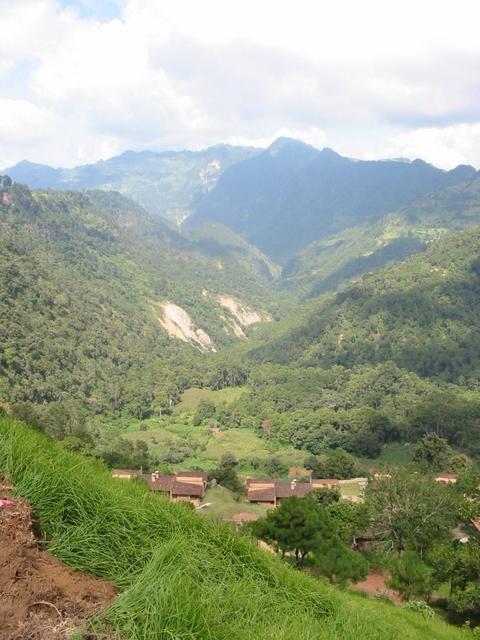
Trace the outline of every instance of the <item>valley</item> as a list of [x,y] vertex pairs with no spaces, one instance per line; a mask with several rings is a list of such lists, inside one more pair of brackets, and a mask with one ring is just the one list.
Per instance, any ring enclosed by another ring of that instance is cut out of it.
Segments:
[[[410,639],[464,637],[455,624],[480,615],[476,598],[465,600],[480,579],[474,560],[449,547],[453,534],[470,540],[465,553],[477,550],[478,476],[480,465],[480,269],[480,180],[471,166],[444,172],[422,162],[356,162],[327,150],[320,151],[296,141],[281,139],[266,150],[222,148],[226,165],[217,162],[210,149],[194,154],[126,154],[93,168],[52,172],[23,164],[14,171],[36,189],[17,182],[0,187],[0,401],[1,473],[12,475],[16,491],[39,515],[52,553],[70,565],[110,581],[120,593],[105,613],[85,624],[96,639],[102,624],[121,637],[146,638],[158,631],[157,622],[143,613],[149,606],[172,634],[186,630],[183,622],[166,622],[166,610],[178,606],[177,596],[148,597],[155,572],[164,572],[172,552],[177,559],[167,577],[169,588],[199,599],[209,628],[250,640],[235,621],[239,611],[251,611],[262,638],[268,639],[266,616],[237,595],[246,587],[264,595],[260,602],[282,599],[286,612],[298,607],[298,587],[316,594],[321,607],[293,617],[275,638],[311,630],[315,637],[333,638],[322,608],[329,601],[338,616],[346,615],[343,606],[358,608],[358,638],[392,638],[406,628]],[[380,604],[354,593],[354,585],[379,579],[397,607],[391,610],[391,632],[370,623]],[[221,621],[209,603],[226,557],[233,567]],[[76,503],[62,515],[49,511],[49,500],[59,496],[57,481],[79,466],[84,470],[65,489],[64,499]],[[471,577],[450,587],[438,556],[453,553],[451,571],[468,565]],[[132,188],[131,177],[145,173],[151,162],[150,186],[140,193]],[[100,498],[97,516],[83,502],[89,491]],[[104,517],[124,532],[105,539]],[[207,578],[209,597],[197,591],[198,571]],[[291,590],[281,596],[268,580],[273,575]],[[399,523],[391,521],[386,494],[402,515]],[[195,614],[188,624],[201,640],[204,629]],[[405,583],[418,565],[426,578],[415,577],[414,592]],[[152,206],[150,187],[154,182],[163,203]],[[406,610],[417,599],[430,617]],[[197,569],[180,579],[187,558]],[[92,542],[84,553],[82,536],[87,527]],[[201,473],[201,488],[184,479]],[[56,459],[54,471],[47,469],[48,450]],[[111,564],[121,543],[127,549]],[[349,618],[346,640],[356,624]],[[20,464],[24,456],[36,466]]]

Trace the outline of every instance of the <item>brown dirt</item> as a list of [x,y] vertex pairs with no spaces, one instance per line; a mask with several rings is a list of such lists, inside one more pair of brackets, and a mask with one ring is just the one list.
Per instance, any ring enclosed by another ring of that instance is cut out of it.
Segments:
[[62,640],[67,638],[87,620],[108,606],[115,596],[115,588],[109,583],[75,571],[62,563],[47,552],[39,549],[33,530],[34,525],[31,510],[26,501],[10,495],[10,487],[0,476],[0,498],[11,498],[14,502],[11,506],[0,507],[0,640]]
[[394,604],[400,604],[402,601],[398,593],[385,585],[390,576],[388,572],[380,571],[372,571],[368,576],[365,581],[354,584],[351,585],[353,589],[366,593],[371,596],[384,596],[391,600]]

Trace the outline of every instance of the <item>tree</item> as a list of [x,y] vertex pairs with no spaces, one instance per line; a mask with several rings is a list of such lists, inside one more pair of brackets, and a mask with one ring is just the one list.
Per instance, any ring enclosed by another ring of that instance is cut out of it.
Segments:
[[288,471],[288,467],[277,458],[273,457],[266,460],[265,464],[265,468],[266,472],[269,477],[280,477],[285,475]]
[[441,471],[446,469],[452,456],[452,451],[446,440],[435,433],[431,432],[423,436],[416,446],[413,458],[413,460],[432,470]]
[[208,400],[201,400],[198,405],[192,421],[193,425],[197,426],[201,424],[215,415],[216,409],[215,405],[212,401]]
[[355,538],[359,536],[367,530],[369,526],[369,520],[367,506],[363,503],[355,503],[347,501],[331,502],[327,507],[328,512],[335,525],[338,537],[345,543],[350,545],[354,542]]
[[326,487],[322,487],[311,492],[310,495],[311,498],[320,505],[326,507],[333,503],[338,503],[340,499],[340,491],[336,487],[332,489]]
[[388,582],[388,586],[396,590],[404,600],[410,600],[412,597],[423,598],[429,597],[433,591],[435,586],[435,582],[432,569],[413,551],[407,551],[402,558],[397,560],[393,565],[391,572],[391,577]]
[[449,610],[461,614],[476,617],[480,616],[480,542],[472,537],[466,545],[457,541],[435,546],[429,554],[429,561],[433,568],[434,575],[438,582],[450,582],[450,592],[448,606]]
[[222,458],[221,465],[208,474],[210,479],[215,479],[220,485],[236,494],[240,495],[244,490],[243,485],[236,472],[235,467],[238,463],[238,461],[232,454],[225,454]]
[[251,524],[254,535],[275,547],[283,556],[287,553],[293,552],[298,566],[303,566],[306,556],[317,547],[320,541],[325,538],[331,538],[335,533],[334,526],[326,510],[318,506],[315,501],[308,497],[300,498],[295,496],[284,499],[280,506],[273,510],[268,511],[266,517]]
[[459,500],[453,488],[434,481],[431,477],[417,474],[408,469],[403,469],[383,478],[369,483],[366,493],[366,502],[371,518],[371,527],[379,539],[400,555],[407,550],[414,550],[421,555],[432,546],[433,541],[441,541],[449,538],[451,528],[458,523]]
[[356,464],[353,456],[341,448],[337,448],[328,452],[328,453],[317,458],[309,457],[304,463],[312,470],[313,478],[328,478],[347,479],[355,476],[356,470]]
[[358,552],[354,551],[343,542],[336,536],[330,539],[323,540],[314,551],[313,560],[313,564],[321,574],[328,578],[330,582],[334,582],[344,585],[349,580],[356,582],[365,579],[368,573],[368,563],[364,557]]

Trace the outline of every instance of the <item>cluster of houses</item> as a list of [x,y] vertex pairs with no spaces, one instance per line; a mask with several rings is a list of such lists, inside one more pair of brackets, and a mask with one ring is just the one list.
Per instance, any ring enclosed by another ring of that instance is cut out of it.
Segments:
[[[287,481],[248,478],[245,483],[247,502],[272,507],[279,506],[284,499],[292,496],[303,497],[314,490],[339,488],[341,482],[336,479],[313,479],[310,472],[305,469],[291,468],[289,474],[291,479]],[[151,490],[166,496],[173,501],[182,501],[189,502],[195,506],[199,506],[204,497],[208,481],[208,473],[200,471],[178,471],[174,474],[165,475],[157,472],[145,474],[141,471],[128,469],[124,470],[115,469],[111,471],[113,477],[126,479],[143,478]],[[435,476],[435,481],[449,484],[456,483],[458,479],[458,474],[443,473]],[[360,492],[363,492],[367,482],[367,478],[359,478]],[[376,473],[373,477],[378,480],[390,477],[389,474]],[[352,496],[352,499],[361,500],[360,496]],[[307,479],[298,481],[298,477]]]
[[179,471],[172,475],[165,475],[157,473],[143,474],[141,470],[123,470],[116,469],[112,470],[112,477],[127,479],[142,478],[147,482],[150,489],[168,497],[173,501],[178,501],[189,502],[198,507],[201,501],[204,496],[207,485],[208,477],[207,473],[199,471]]
[[[173,501],[187,501],[198,507],[204,496],[208,480],[208,474],[200,471],[178,471],[174,474],[166,475],[157,472],[145,474],[140,470],[124,469],[115,469],[111,471],[113,477],[127,479],[143,478],[151,490],[167,496]],[[245,484],[246,488],[246,498],[247,502],[273,507],[278,506],[284,498],[294,496],[303,497],[313,490],[325,488],[332,489],[338,487],[339,481],[335,479],[310,479],[305,482],[299,482],[295,477],[288,481],[253,479],[247,479]]]

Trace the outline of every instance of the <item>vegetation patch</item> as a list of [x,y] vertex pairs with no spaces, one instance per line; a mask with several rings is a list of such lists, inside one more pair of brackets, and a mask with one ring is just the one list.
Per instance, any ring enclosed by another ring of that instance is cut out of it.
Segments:
[[464,633],[442,623],[424,619],[416,613],[396,609],[337,590],[324,582],[295,571],[279,560],[262,552],[247,538],[238,536],[228,527],[203,520],[184,505],[171,503],[150,493],[141,484],[113,479],[101,465],[64,452],[59,446],[17,422],[5,418],[0,421],[0,469],[13,475],[17,493],[30,501],[53,554],[75,568],[112,581],[122,592],[114,603],[93,625],[94,629],[106,624],[121,638],[134,640],[178,638],[224,640],[290,640],[301,638],[307,640],[355,640],[396,640],[400,634],[407,640],[453,640],[464,637]]

